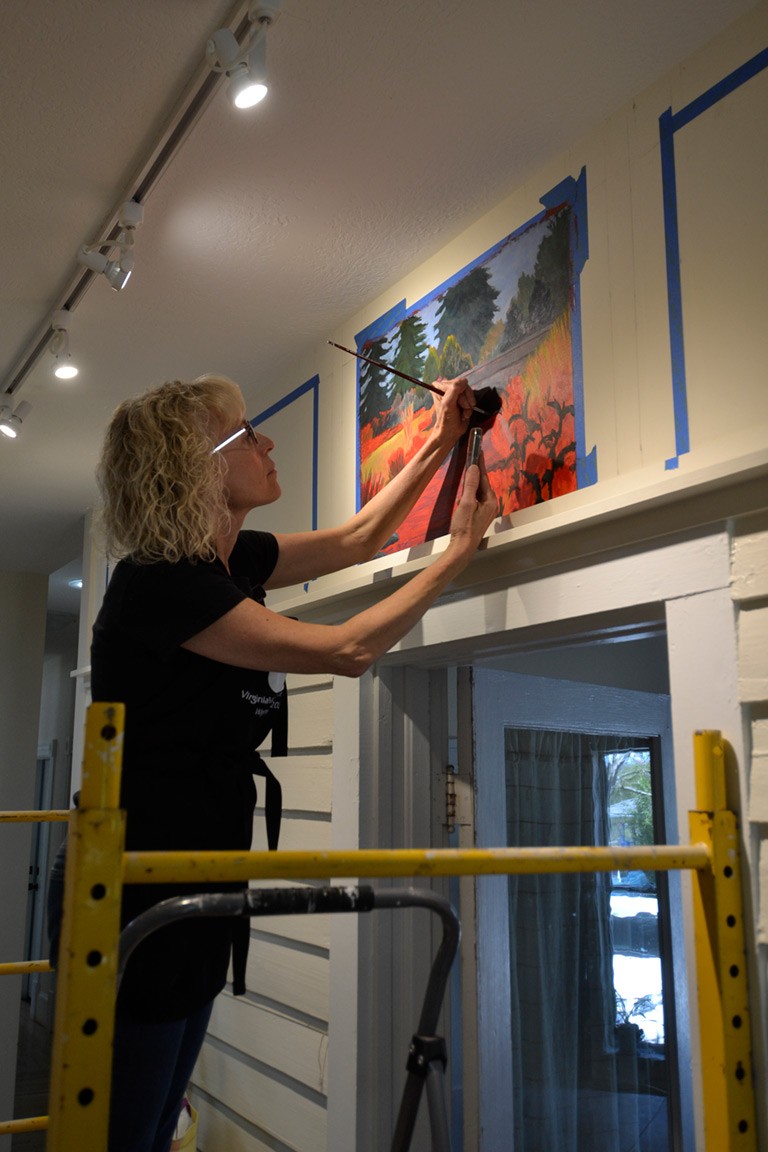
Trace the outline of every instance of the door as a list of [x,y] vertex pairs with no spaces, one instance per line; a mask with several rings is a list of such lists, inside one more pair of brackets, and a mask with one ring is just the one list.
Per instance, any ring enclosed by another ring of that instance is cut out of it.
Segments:
[[[27,912],[24,959],[42,959],[45,936],[45,899],[49,864],[50,822],[34,822],[32,826],[32,837],[30,857]],[[50,810],[52,803],[56,748],[56,740],[38,747],[34,809],[41,810]],[[38,1019],[38,995],[40,991],[40,973],[31,973],[22,978],[22,999],[29,1000],[32,1019]]]
[[[687,1067],[687,1005],[682,942],[671,929],[681,923],[679,875],[596,873],[477,878],[471,888],[472,911],[462,895],[462,924],[473,921],[462,956],[464,1020],[465,1146],[488,1152],[665,1152],[690,1147],[689,1090],[680,1066]],[[474,812],[464,840],[479,847],[583,845],[676,841],[668,697],[476,668],[462,671],[459,683],[459,743],[471,778]],[[467,1018],[474,997],[474,1019]]]

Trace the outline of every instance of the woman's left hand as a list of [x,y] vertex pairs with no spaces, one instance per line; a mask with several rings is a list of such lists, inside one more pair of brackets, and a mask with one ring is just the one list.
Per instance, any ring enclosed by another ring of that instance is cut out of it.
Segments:
[[434,436],[451,446],[467,431],[475,405],[474,394],[465,377],[449,380],[438,379],[435,383],[445,394],[435,399],[436,419],[433,431]]

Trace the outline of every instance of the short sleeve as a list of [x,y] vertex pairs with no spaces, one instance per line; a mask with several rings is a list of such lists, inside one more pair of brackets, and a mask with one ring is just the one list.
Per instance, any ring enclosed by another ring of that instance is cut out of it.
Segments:
[[230,560],[230,565],[233,572],[245,574],[262,586],[268,581],[276,566],[279,552],[279,545],[274,535],[266,532],[250,530],[245,530],[240,532]]
[[[214,563],[181,561],[175,564],[127,565],[122,575],[122,586],[107,590],[114,594],[112,623],[161,658],[167,658],[186,641],[215,622],[247,598],[247,592],[237,584],[221,566]],[[116,571],[113,581],[119,578]]]

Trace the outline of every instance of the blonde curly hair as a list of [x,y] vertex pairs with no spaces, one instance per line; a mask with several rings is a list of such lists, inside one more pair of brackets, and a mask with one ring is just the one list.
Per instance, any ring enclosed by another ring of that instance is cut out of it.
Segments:
[[244,402],[239,387],[225,376],[205,375],[190,382],[172,381],[123,402],[115,411],[108,427],[96,475],[103,500],[102,521],[107,552],[114,557],[130,556],[136,563],[175,562],[183,558],[211,560],[216,556],[215,537],[229,525],[221,454],[211,452],[216,442],[242,417]]

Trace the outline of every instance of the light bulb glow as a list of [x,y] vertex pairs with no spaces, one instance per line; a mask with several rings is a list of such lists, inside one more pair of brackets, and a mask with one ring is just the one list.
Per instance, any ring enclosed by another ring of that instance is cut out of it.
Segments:
[[254,106],[259,103],[266,97],[268,90],[267,86],[262,83],[253,83],[239,90],[235,95],[233,99],[235,106],[242,109],[246,109]]
[[236,67],[230,71],[229,97],[234,106],[241,109],[251,108],[262,101],[268,93],[266,58],[266,38],[263,36],[257,41],[246,60],[240,61]]
[[78,374],[78,369],[68,358],[59,360],[53,374],[59,379],[65,380],[75,378]]

